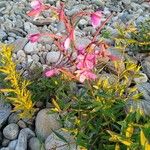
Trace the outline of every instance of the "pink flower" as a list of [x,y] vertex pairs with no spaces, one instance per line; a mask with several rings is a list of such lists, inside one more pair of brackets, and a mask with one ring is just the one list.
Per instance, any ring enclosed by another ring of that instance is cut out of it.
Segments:
[[81,45],[80,44],[77,48],[77,51],[78,55],[86,53],[85,52],[85,48]]
[[70,47],[71,39],[69,37],[65,40],[64,45],[65,50],[66,50]]
[[95,80],[97,78],[96,75],[89,70],[78,70],[74,72],[78,75],[76,75],[79,79],[79,80],[82,84],[86,79],[89,80]]
[[43,1],[41,0],[36,0],[32,1],[30,5],[31,5],[32,9],[32,10],[27,13],[28,16],[35,17],[39,16],[40,13],[45,10],[49,8],[41,2]]
[[102,15],[101,11],[98,11],[91,14],[91,22],[93,27],[95,28],[99,26],[101,22]]
[[85,69],[83,68],[89,69],[93,69],[94,65],[96,64],[95,55],[93,54],[85,54],[83,55],[81,54],[77,56],[77,68],[80,69]]
[[59,70],[55,68],[50,70],[49,70],[45,72],[45,76],[47,77],[51,77],[58,74],[59,72]]
[[36,0],[32,1],[30,5],[31,5],[31,7],[35,10],[39,9],[42,5],[41,1],[39,0]]
[[68,38],[66,38],[66,40],[64,42],[64,47],[66,51],[70,46],[72,40],[73,42],[74,38],[74,30],[73,28]]
[[28,38],[31,43],[37,42],[41,36],[42,35],[38,33],[36,34],[29,35],[29,37]]

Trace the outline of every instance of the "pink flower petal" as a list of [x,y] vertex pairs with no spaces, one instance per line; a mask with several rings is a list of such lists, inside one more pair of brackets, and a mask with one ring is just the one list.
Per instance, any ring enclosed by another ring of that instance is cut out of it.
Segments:
[[85,72],[88,79],[90,79],[95,80],[97,77],[95,74],[90,71],[87,71]]
[[91,22],[93,27],[95,28],[99,26],[101,22],[102,15],[101,11],[98,11],[91,14]]
[[93,69],[94,65],[95,64],[91,61],[85,61],[85,65],[87,66],[84,66],[88,69]]
[[29,41],[32,43],[37,42],[39,39],[41,35],[42,34],[31,34],[33,35],[29,35]]
[[36,10],[37,9],[39,9],[42,5],[42,4],[39,0],[35,0],[31,2],[31,7]]
[[84,68],[83,62],[80,62],[76,65],[77,69],[81,69]]
[[79,80],[82,84],[86,79],[86,76],[83,74],[81,74],[79,78]]
[[59,73],[60,72],[56,69],[51,69],[53,70],[46,71],[45,74],[46,77],[51,77]]
[[31,17],[39,16],[43,9],[39,8],[40,9],[34,10],[34,9],[28,12],[27,15]]
[[70,43],[71,41],[69,37],[65,40],[64,45],[65,50],[66,50],[70,47]]

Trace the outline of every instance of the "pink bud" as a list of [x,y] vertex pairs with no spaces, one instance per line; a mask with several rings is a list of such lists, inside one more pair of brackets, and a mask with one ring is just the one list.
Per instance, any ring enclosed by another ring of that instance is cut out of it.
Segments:
[[70,47],[70,43],[71,41],[69,37],[65,40],[64,45],[65,50],[66,50]]
[[74,38],[74,29],[73,28],[71,32],[70,33],[70,34],[68,38],[67,37],[64,43],[64,47],[66,51],[70,46],[72,40],[73,42]]
[[45,76],[47,77],[51,77],[59,73],[59,72],[56,68],[45,72]]
[[99,26],[101,22],[102,15],[101,11],[98,11],[91,14],[91,22],[93,27],[95,28]]
[[37,42],[39,39],[41,35],[41,34],[38,33],[36,34],[29,35],[29,41],[32,43]]
[[39,0],[35,0],[31,2],[31,7],[36,10],[37,9],[39,9],[42,5],[42,4]]

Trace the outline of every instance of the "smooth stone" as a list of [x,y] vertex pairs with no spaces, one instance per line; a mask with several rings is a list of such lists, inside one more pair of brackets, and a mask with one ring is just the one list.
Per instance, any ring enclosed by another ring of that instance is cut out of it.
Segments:
[[11,150],[9,148],[5,147],[4,147],[0,149],[1,150]]
[[8,125],[3,129],[3,133],[4,137],[10,140],[13,140],[17,138],[19,131],[19,126],[17,124],[13,123],[12,123]]
[[31,64],[33,61],[33,59],[31,55],[27,55],[27,64]]
[[131,111],[132,109],[133,112],[137,110],[138,109],[140,113],[141,111],[142,115],[150,116],[150,101],[148,101],[150,100],[140,99],[137,101],[132,100],[128,102],[126,108],[127,108],[127,112]]
[[76,38],[75,42],[78,47],[81,46],[85,47],[91,42],[88,38],[84,37],[83,38],[76,36]]
[[78,26],[82,28],[83,27],[87,25],[88,23],[89,22],[85,19],[81,19],[78,24]]
[[8,146],[8,145],[10,141],[10,140],[4,138],[2,142],[2,146],[4,147]]
[[49,109],[43,109],[39,111],[36,118],[35,124],[36,134],[42,139],[46,139],[53,131],[51,130],[56,130],[62,127],[61,126],[61,125],[59,121],[60,119],[59,115],[57,113],[49,114],[48,115]]
[[10,36],[16,38],[16,34],[11,32],[7,34]]
[[37,101],[35,105],[37,108],[42,108],[44,106],[44,102],[40,101]]
[[5,33],[1,28],[0,30],[0,41],[4,39],[6,37],[7,37],[6,31]]
[[57,25],[57,32],[61,32],[65,30],[66,29],[64,23],[63,22],[59,22]]
[[25,45],[24,49],[25,53],[30,54],[36,51],[37,51],[37,43],[33,43],[29,42]]
[[11,105],[9,104],[4,104],[2,100],[0,98],[0,130],[2,126],[6,121],[11,113]]
[[29,146],[30,150],[40,150],[41,148],[41,144],[38,138],[34,137],[32,137],[29,141]]
[[8,43],[12,43],[16,40],[15,39],[14,37],[8,37]]
[[9,150],[15,150],[15,148],[17,144],[18,140],[14,140],[10,142],[8,146]]
[[25,22],[24,25],[24,30],[29,34],[34,34],[39,33],[37,26],[36,26],[29,22]]
[[105,3],[104,0],[92,0],[90,1],[98,6],[104,6]]
[[150,116],[150,83],[146,82],[147,83],[141,83],[136,85],[137,88],[140,93],[142,93],[142,97],[143,95],[142,99],[139,99],[135,101],[136,100],[130,100],[127,104],[127,111],[131,110],[131,107],[133,111],[136,111],[137,109],[141,111],[139,112],[143,112],[141,113],[147,116]]
[[33,57],[32,58],[34,62],[39,62],[40,59],[38,55],[36,54],[35,54],[31,56]]
[[18,124],[18,126],[22,129],[27,127],[26,123],[22,120],[19,120],[17,124]]
[[6,1],[1,1],[0,4],[0,8],[5,7],[6,7]]
[[22,62],[26,60],[26,55],[24,51],[23,50],[19,50],[17,53],[17,57],[19,62]]
[[32,130],[28,128],[25,128],[21,130],[19,134],[18,140],[15,150],[27,150],[27,142],[29,138],[30,140],[30,138],[35,136],[35,134]]
[[48,150],[52,149],[59,150],[77,150],[76,146],[77,147],[75,140],[72,135],[68,132],[63,130],[64,129],[58,129],[60,130],[56,130],[56,132],[65,138],[69,144],[69,145],[57,136],[54,132],[50,134],[47,138],[45,142],[45,149]]
[[13,123],[17,123],[19,121],[19,117],[17,113],[13,113],[9,116],[8,121],[9,124]]
[[133,11],[136,11],[142,7],[137,3],[131,2],[131,4],[130,4],[133,9]]
[[58,52],[54,51],[50,51],[52,52],[48,52],[46,58],[46,62],[47,64],[54,63],[55,63],[61,60],[62,59],[62,55],[61,52],[57,51]]
[[139,92],[143,94],[142,95],[144,98],[145,99],[149,101],[150,101],[150,83],[146,82],[145,83],[141,83],[136,85],[136,87],[137,87]]
[[51,50],[51,45],[47,44],[45,46],[46,50],[49,50],[47,51]]
[[[39,40],[39,42],[46,43],[46,44],[50,44],[50,46],[53,42],[55,40],[47,36],[42,36]],[[40,49],[42,47],[40,44]]]
[[132,0],[123,0],[122,2],[126,5],[130,5],[131,1]]
[[142,62],[142,65],[144,73],[150,78],[150,61],[145,60],[145,61]]
[[80,5],[76,5],[71,8],[71,9],[66,12],[67,15],[70,16],[71,16],[79,12],[79,11],[83,11],[82,10],[87,8],[89,6],[82,4],[78,4]]
[[23,47],[27,44],[28,40],[27,38],[20,38],[18,39],[12,44],[16,47],[14,47],[14,52],[16,52],[25,48]]
[[31,70],[35,71],[33,70],[37,68],[42,68],[42,64],[39,62],[32,62],[32,64],[30,66],[30,70]]

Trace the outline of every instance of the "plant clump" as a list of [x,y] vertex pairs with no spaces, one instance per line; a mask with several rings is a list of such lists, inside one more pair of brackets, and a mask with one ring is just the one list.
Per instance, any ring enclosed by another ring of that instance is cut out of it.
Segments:
[[1,74],[4,74],[5,77],[4,80],[10,82],[9,86],[8,87],[10,88],[2,88],[1,87],[0,92],[5,94],[7,100],[9,100],[13,105],[14,106],[13,111],[19,111],[20,113],[20,117],[23,118],[29,118],[33,115],[35,110],[33,106],[35,106],[34,105],[31,99],[31,94],[27,87],[30,83],[28,80],[22,79],[21,74],[16,71],[16,65],[13,61],[12,59],[12,55],[13,47],[9,45],[2,45],[0,48],[0,60],[1,64],[0,69]]

